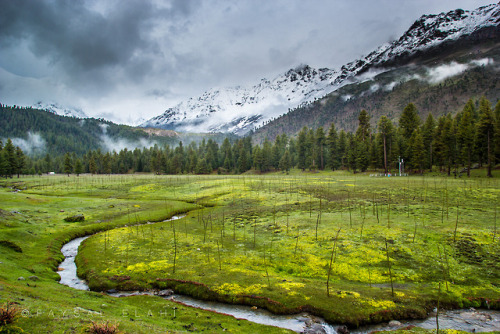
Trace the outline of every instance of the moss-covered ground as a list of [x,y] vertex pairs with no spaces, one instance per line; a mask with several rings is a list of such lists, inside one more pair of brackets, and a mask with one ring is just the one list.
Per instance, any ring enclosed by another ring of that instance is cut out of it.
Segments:
[[80,275],[86,277],[92,290],[100,291],[113,288],[121,290],[172,288],[178,292],[199,298],[259,306],[276,313],[290,313],[308,311],[334,323],[343,323],[354,326],[394,319],[422,317],[439,302],[441,307],[500,307],[500,235],[498,205],[500,201],[500,183],[498,178],[452,178],[435,175],[387,178],[341,172],[303,173],[296,171],[290,174],[227,176],[154,176],[149,181],[134,186],[133,177],[123,179],[129,186],[124,196],[130,199],[142,199],[141,208],[121,218],[134,220],[136,211],[143,219],[150,212],[142,208],[150,201],[181,201],[199,208],[191,211],[181,220],[142,226],[129,226],[98,234],[85,241],[77,260]]
[[[64,243],[76,237],[111,229],[116,227],[161,220],[202,207],[186,194],[177,194],[177,190],[190,181],[191,177],[157,177],[150,175],[118,176],[83,176],[53,176],[0,180],[0,313],[10,301],[19,310],[17,321],[7,326],[0,322],[0,333],[82,333],[92,322],[103,323],[107,321],[118,324],[120,332],[133,333],[176,333],[197,332],[216,333],[224,331],[233,333],[248,332],[284,333],[289,331],[261,325],[210,312],[183,306],[157,297],[141,296],[126,298],[114,298],[98,292],[79,291],[59,284],[58,265],[63,259],[60,249]],[[63,219],[81,214],[86,218],[81,222],[67,222]]]

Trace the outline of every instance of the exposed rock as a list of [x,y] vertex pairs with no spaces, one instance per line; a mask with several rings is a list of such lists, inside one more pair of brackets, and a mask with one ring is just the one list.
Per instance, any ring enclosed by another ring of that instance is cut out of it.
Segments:
[[396,320],[392,320],[389,322],[389,326],[392,327],[396,327],[401,326],[401,322],[400,322]]
[[167,290],[160,290],[156,292],[155,291],[155,295],[162,297],[166,297],[170,296],[174,294],[174,291],[170,289],[165,289]]
[[32,281],[37,281],[40,279],[38,277],[33,275],[34,276],[29,276],[29,279]]
[[348,328],[346,327],[348,326],[342,325],[344,326],[340,326],[336,328],[336,332],[339,334],[349,334],[350,332]]
[[313,316],[311,316],[305,323],[305,328],[303,332],[301,333],[308,334],[326,334],[326,333],[325,329],[324,329],[320,319]]
[[21,276],[20,278],[19,276],[17,280],[20,281],[24,281],[25,279],[25,278]]

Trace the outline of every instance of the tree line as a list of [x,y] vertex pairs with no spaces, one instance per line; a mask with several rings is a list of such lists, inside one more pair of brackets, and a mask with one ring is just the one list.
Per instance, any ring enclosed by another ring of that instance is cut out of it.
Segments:
[[491,176],[492,167],[500,161],[500,100],[493,110],[488,99],[480,98],[478,106],[470,99],[456,116],[445,114],[436,119],[430,113],[423,122],[413,102],[407,105],[396,122],[385,116],[380,117],[375,127],[371,126],[370,116],[366,110],[359,112],[358,127],[354,133],[338,130],[333,123],[327,129],[320,127],[315,129],[304,127],[294,139],[284,134],[278,135],[273,142],[267,139],[260,145],[254,145],[250,136],[232,140],[226,137],[220,146],[214,139],[203,140],[199,143],[193,142],[186,146],[181,142],[175,147],[167,144],[148,148],[107,152],[92,149],[80,157],[73,153],[67,153],[63,156],[53,157],[48,154],[43,158],[30,162],[31,171],[42,172],[52,171],[70,173],[117,174],[139,172],[151,172],[159,174],[176,174],[243,173],[252,169],[261,172],[278,170],[287,171],[294,167],[304,170],[345,169],[355,172],[371,169],[383,171],[387,174],[398,169],[398,162],[403,161],[407,172],[422,173],[426,170],[437,169],[450,175],[463,172],[470,176],[470,170],[474,167],[487,166],[487,175]]

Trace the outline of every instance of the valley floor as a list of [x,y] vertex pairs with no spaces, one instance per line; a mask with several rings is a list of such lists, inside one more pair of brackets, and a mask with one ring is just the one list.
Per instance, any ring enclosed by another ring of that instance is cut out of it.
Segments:
[[[61,246],[75,237],[95,234],[83,243],[77,260],[79,275],[86,278],[92,291],[167,289],[198,298],[254,306],[283,314],[307,311],[334,323],[343,323],[352,327],[404,318],[421,318],[438,305],[445,308],[484,307],[500,309],[500,247],[497,217],[500,183],[498,178],[450,178],[438,176],[380,177],[342,172],[304,173],[294,171],[288,174],[225,176],[160,176],[154,175],[68,176],[49,176],[5,180],[0,191],[0,303],[12,302],[21,312],[14,325],[28,332],[79,333],[93,321],[117,323],[122,331],[134,333],[202,331],[213,332],[282,332],[286,331],[172,303],[156,297],[142,296],[116,299],[98,292],[78,291],[58,284],[57,266],[62,259]],[[174,214],[187,214],[183,219],[161,222]],[[84,221],[68,222],[63,219],[83,215]]]

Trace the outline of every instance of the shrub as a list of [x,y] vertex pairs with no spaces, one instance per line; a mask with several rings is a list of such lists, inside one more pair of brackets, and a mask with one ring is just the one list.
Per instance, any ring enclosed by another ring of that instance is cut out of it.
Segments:
[[7,302],[4,307],[0,307],[0,328],[11,324],[15,322],[19,315],[19,310],[15,305],[15,303],[11,302]]
[[119,324],[111,324],[107,321],[103,323],[97,323],[92,321],[92,322],[88,329],[87,328],[87,333],[96,334],[114,334],[119,333],[118,328]]

